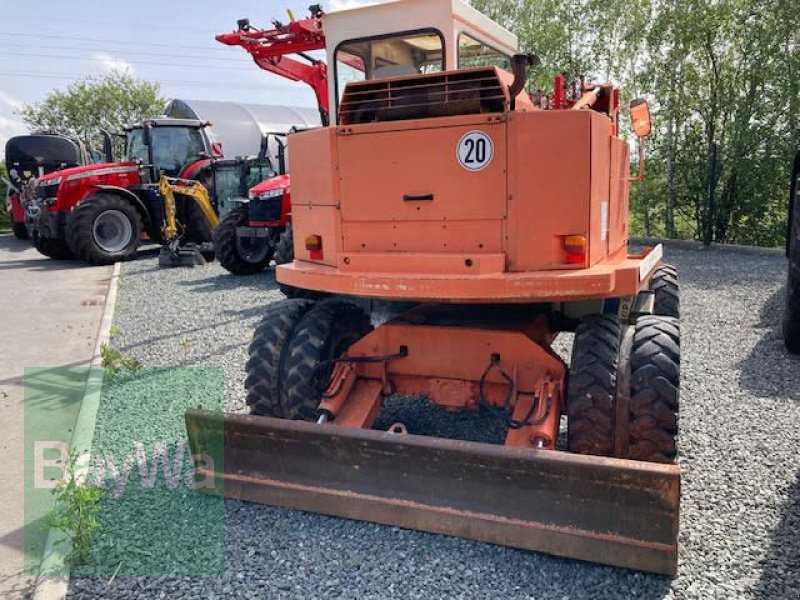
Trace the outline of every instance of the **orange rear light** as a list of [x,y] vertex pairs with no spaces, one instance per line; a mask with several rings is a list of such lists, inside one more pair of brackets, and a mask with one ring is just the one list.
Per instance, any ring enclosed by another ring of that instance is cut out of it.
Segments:
[[315,234],[313,235],[309,235],[305,240],[305,246],[308,251],[322,250],[322,240],[321,236]]
[[321,235],[313,234],[306,237],[305,241],[305,245],[306,249],[310,252],[310,258],[313,260],[322,260],[323,256],[322,247],[322,240]]
[[586,236],[582,235],[569,235],[564,237],[564,248],[567,254],[567,263],[572,264],[585,264],[586,259],[587,243]]

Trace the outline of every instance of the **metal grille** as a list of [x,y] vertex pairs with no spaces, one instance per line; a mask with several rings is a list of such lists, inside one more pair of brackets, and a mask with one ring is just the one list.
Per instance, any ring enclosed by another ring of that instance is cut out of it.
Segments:
[[339,123],[343,125],[460,115],[504,112],[508,107],[508,95],[494,66],[474,69],[439,73],[419,76],[350,83],[345,88],[339,111]]
[[249,202],[248,219],[252,222],[256,221],[258,222],[277,221],[281,220],[281,216],[283,197],[281,196],[265,199],[254,199]]
[[59,187],[59,183],[55,183],[53,184],[38,184],[36,188],[36,197],[40,199],[55,198],[57,194]]

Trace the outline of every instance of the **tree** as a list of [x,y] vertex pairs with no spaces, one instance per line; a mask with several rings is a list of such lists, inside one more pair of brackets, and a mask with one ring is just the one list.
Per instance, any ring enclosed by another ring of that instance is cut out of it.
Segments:
[[49,94],[42,102],[23,106],[19,113],[31,130],[48,129],[80,138],[96,149],[102,148],[101,129],[113,133],[119,131],[123,126],[162,114],[166,100],[159,95],[159,84],[137,79],[124,72],[115,71],[101,78],[92,77],[70,84],[64,91],[56,90]]
[[517,34],[522,49],[538,53],[543,65],[531,74],[532,87],[547,87],[552,75],[563,70],[574,76],[585,74],[589,80],[611,80],[621,88],[624,103],[643,94],[651,103],[654,131],[648,143],[648,176],[644,184],[631,188],[631,231],[636,234],[701,239],[708,233],[715,242],[781,246],[785,240],[789,177],[800,142],[800,2],[796,0],[471,0],[474,6]]

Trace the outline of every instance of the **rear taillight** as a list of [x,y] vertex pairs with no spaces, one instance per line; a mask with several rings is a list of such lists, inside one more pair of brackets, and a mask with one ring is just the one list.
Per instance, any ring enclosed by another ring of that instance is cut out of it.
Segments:
[[586,236],[582,235],[568,235],[564,237],[564,249],[566,252],[567,258],[566,262],[569,264],[582,265],[586,264],[587,243]]
[[320,235],[314,234],[306,237],[305,242],[305,246],[309,253],[312,260],[323,260],[323,254],[322,239]]

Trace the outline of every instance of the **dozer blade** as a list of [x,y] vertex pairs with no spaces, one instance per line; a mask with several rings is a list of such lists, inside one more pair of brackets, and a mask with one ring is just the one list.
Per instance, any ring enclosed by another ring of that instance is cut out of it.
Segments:
[[187,267],[202,266],[206,264],[206,261],[199,249],[195,247],[181,247],[174,249],[167,247],[162,247],[159,254],[159,266],[167,268],[174,267]]
[[[578,455],[548,450],[528,450],[476,443],[235,414],[223,415],[193,408],[185,414],[192,454],[219,454],[224,439],[224,469],[217,470],[214,492],[232,498],[455,536],[667,575],[676,574],[680,474],[677,466]],[[211,476],[201,468],[198,462],[198,475]]]

